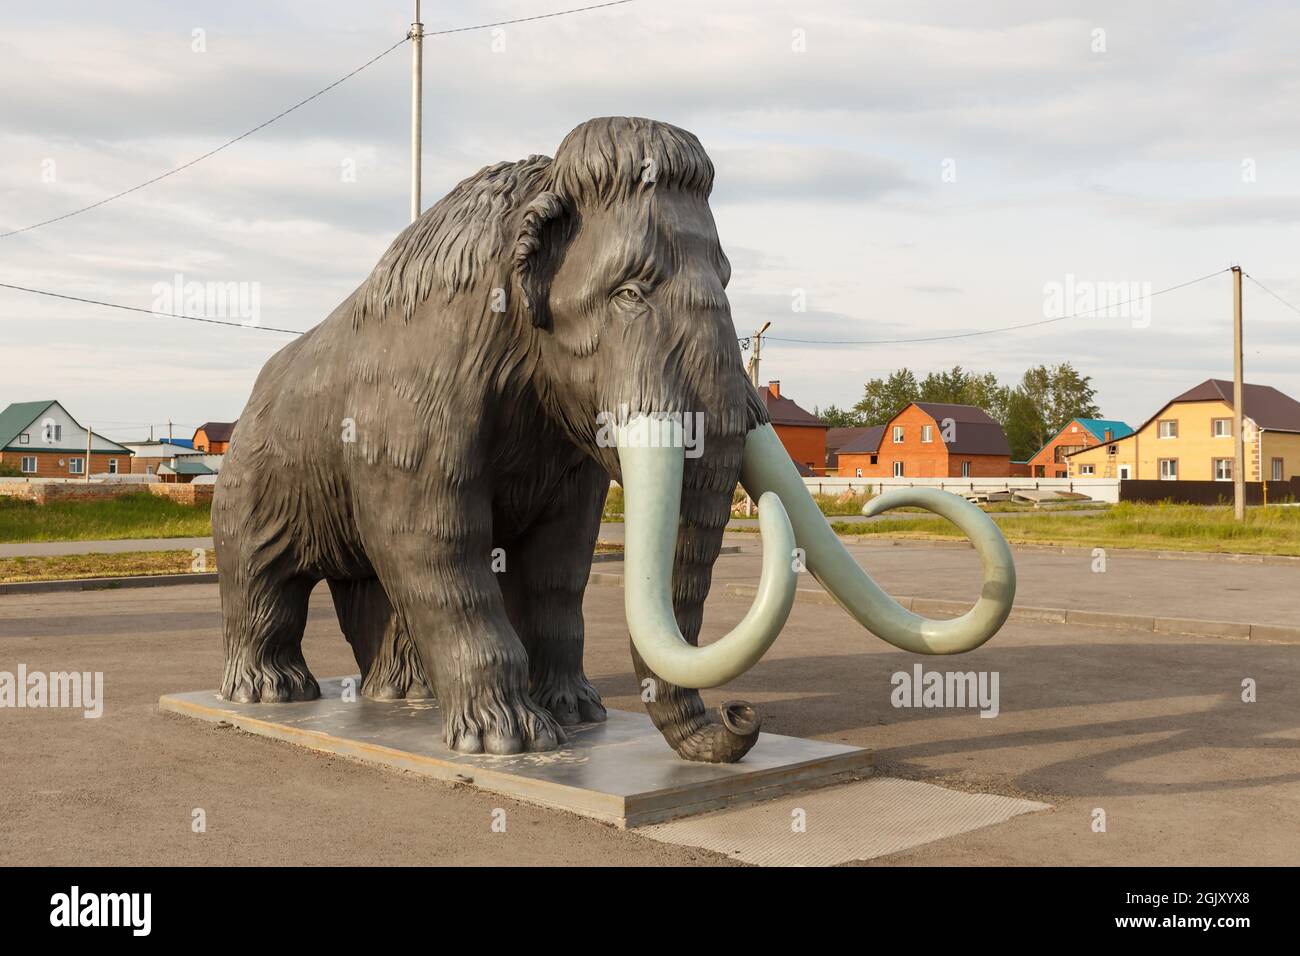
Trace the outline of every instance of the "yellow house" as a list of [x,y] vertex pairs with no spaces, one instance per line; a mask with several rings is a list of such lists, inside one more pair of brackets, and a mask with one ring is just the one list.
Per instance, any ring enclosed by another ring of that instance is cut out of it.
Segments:
[[[1210,379],[1170,401],[1131,435],[1069,455],[1069,477],[1231,481],[1234,462],[1232,381]],[[1300,403],[1270,386],[1243,385],[1243,428],[1246,481],[1285,480],[1300,474]]]

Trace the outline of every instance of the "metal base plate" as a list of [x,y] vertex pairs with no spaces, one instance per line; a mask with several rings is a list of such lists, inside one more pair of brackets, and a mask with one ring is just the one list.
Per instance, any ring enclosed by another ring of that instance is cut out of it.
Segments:
[[506,756],[464,755],[449,750],[443,743],[442,718],[434,701],[344,701],[342,677],[320,680],[321,697],[315,701],[272,704],[239,704],[223,700],[212,690],[162,696],[159,709],[212,722],[229,724],[247,732],[289,742],[309,749],[412,772],[591,817],[621,828],[640,826],[863,777],[871,772],[872,754],[860,748],[765,733],[740,764],[722,765],[687,762],[676,756],[645,714],[609,710],[606,723],[567,728],[568,744],[555,752]]

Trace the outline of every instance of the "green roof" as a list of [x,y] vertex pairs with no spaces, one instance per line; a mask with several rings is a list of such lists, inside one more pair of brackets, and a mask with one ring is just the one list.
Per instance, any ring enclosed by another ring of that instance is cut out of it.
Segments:
[[160,469],[167,468],[176,474],[181,475],[197,475],[216,474],[213,470],[201,462],[183,460],[179,460],[170,465],[161,465]]
[[10,404],[0,415],[0,448],[6,447],[50,406],[55,404],[54,400],[17,403]]
[[[10,404],[0,415],[0,449],[7,447],[50,406],[58,403],[56,399],[43,401],[16,403]],[[133,454],[131,450],[98,434],[91,432],[97,437],[107,442],[126,454]],[[34,450],[56,450],[36,448]]]

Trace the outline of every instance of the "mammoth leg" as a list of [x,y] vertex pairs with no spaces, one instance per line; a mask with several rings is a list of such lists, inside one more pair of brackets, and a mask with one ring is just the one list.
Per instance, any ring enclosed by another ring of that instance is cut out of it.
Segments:
[[[369,497],[357,510],[365,539],[384,543],[369,555],[385,591],[410,636],[443,715],[446,745],[459,752],[505,754],[553,749],[566,739],[557,722],[528,695],[528,657],[507,616],[500,589],[491,568],[491,508],[485,492],[443,487],[430,491],[414,474]],[[411,516],[419,517],[413,530]]]
[[377,577],[352,580],[331,579],[329,583],[340,626],[353,651],[362,676],[361,695],[375,700],[418,699],[432,697],[419,657]]
[[319,686],[307,667],[301,649],[310,593],[316,582],[313,578],[276,572],[275,568],[266,569],[255,575],[227,573],[223,567],[220,575],[226,657],[221,696],[235,702],[279,702],[319,698]]
[[[724,529],[730,517],[735,472],[732,466],[740,461],[740,441],[726,437],[713,439],[713,462],[702,460],[688,462],[684,473],[680,515],[672,575],[672,600],[677,626],[686,643],[697,645],[714,564],[720,553]],[[698,690],[681,687],[652,672],[632,642],[632,656],[637,679],[651,719],[673,749],[684,759],[703,762],[728,763],[739,761],[757,742],[761,720],[752,706],[738,701],[721,706],[717,720],[707,713]]]
[[595,462],[585,458],[562,477],[554,499],[534,524],[518,539],[505,547],[506,570],[498,576],[509,617],[527,652],[529,660],[530,693],[534,701],[549,712],[562,726],[607,719],[599,695],[583,673],[584,626],[582,603],[600,527],[600,517],[610,481],[607,473]]

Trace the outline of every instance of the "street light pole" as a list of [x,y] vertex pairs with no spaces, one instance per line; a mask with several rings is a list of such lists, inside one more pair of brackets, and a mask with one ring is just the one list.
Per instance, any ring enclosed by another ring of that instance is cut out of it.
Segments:
[[420,10],[420,0],[415,1],[415,19],[411,26],[410,37],[412,44],[412,98],[411,131],[411,222],[415,221],[421,214],[422,108],[422,49],[423,27]]

